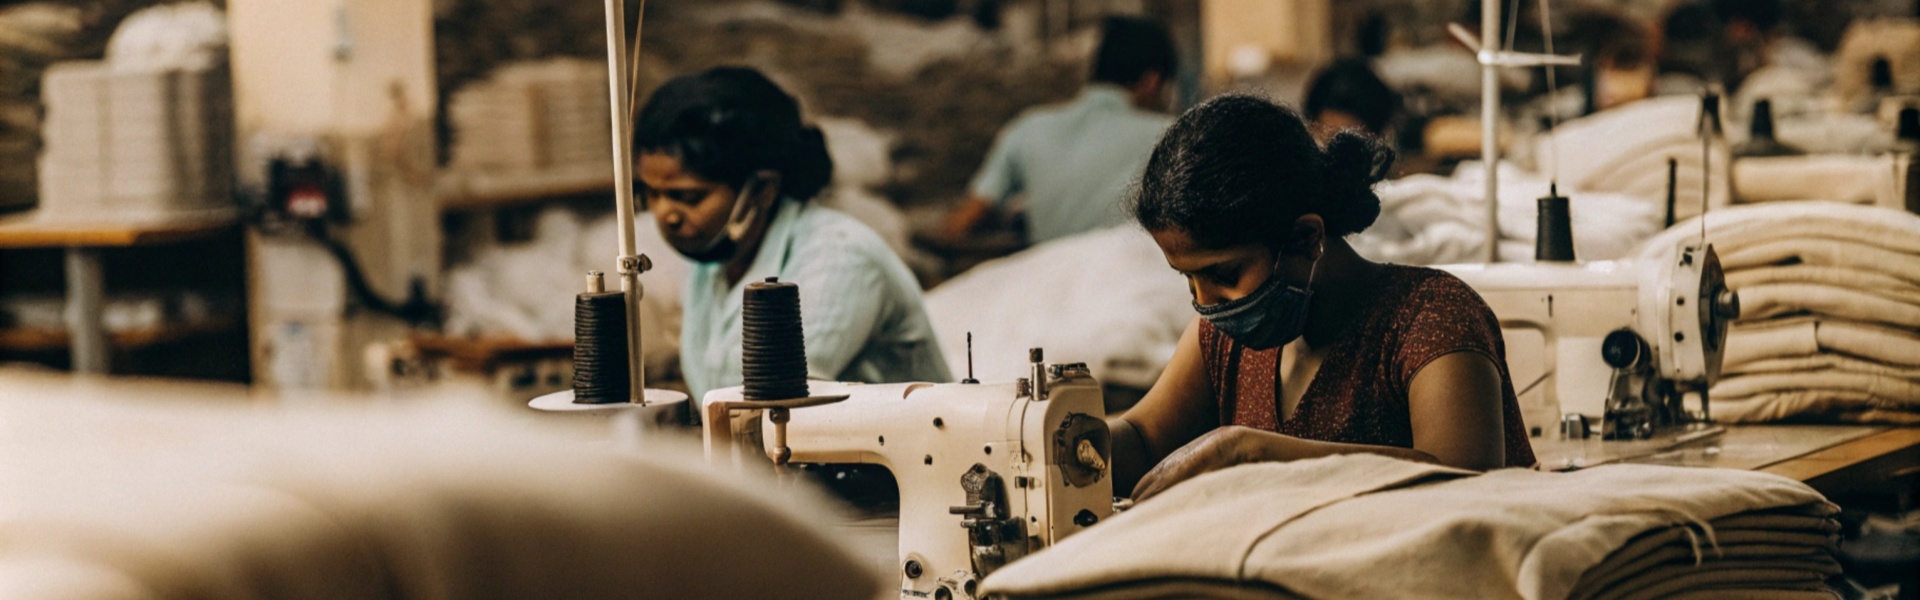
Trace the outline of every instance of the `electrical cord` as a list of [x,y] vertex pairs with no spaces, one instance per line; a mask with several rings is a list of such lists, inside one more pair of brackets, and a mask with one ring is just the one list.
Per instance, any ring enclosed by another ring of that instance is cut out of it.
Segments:
[[324,246],[340,265],[345,276],[349,293],[358,306],[403,320],[412,326],[439,329],[445,322],[445,307],[426,299],[425,282],[417,275],[410,279],[407,298],[401,302],[395,302],[386,298],[373,289],[351,248],[335,237],[327,223],[321,220],[307,220],[305,224],[306,233]]

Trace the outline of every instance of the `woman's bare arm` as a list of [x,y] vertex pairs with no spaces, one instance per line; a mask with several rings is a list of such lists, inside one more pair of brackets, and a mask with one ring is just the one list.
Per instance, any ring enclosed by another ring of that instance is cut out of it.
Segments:
[[1455,352],[1436,358],[1415,374],[1409,386],[1408,401],[1414,448],[1433,456],[1440,464],[1476,470],[1487,470],[1519,465],[1505,465],[1506,447],[1501,373],[1491,358],[1476,352]]
[[1217,409],[1212,399],[1199,340],[1199,319],[1195,318],[1181,335],[1173,357],[1158,380],[1142,400],[1128,411],[1108,420],[1112,441],[1112,469],[1115,495],[1128,496],[1137,481],[1165,457],[1218,425]]
[[1240,464],[1293,461],[1335,455],[1365,453],[1476,470],[1488,470],[1506,466],[1500,372],[1484,354],[1459,352],[1437,358],[1415,374],[1409,390],[1410,417],[1414,438],[1413,448],[1317,441],[1243,427],[1224,427],[1211,430],[1170,453],[1132,486],[1134,499],[1142,501],[1192,477]]

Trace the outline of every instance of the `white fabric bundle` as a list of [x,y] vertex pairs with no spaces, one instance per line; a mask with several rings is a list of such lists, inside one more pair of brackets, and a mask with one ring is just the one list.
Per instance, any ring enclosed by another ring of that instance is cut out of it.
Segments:
[[[584,274],[591,269],[605,273],[607,289],[618,291],[616,221],[611,214],[584,224],[568,209],[556,208],[540,213],[532,240],[518,245],[489,245],[478,250],[472,260],[448,270],[447,287],[449,314],[445,329],[449,335],[506,337],[533,342],[573,340],[575,296],[585,290]],[[641,307],[645,363],[650,374],[678,373],[681,293],[691,267],[660,235],[650,213],[640,213],[635,220],[637,248],[653,262],[653,270],[640,276],[645,291]]]
[[[1431,175],[1415,175],[1383,183],[1376,190],[1382,201],[1381,217],[1373,226],[1350,239],[1360,254],[1374,260],[1419,265],[1479,262],[1485,260],[1485,206],[1484,172],[1477,162],[1462,163],[1450,179]],[[1558,190],[1570,199],[1570,211],[1577,255],[1583,260],[1610,260],[1625,257],[1639,242],[1657,233],[1664,215],[1664,201],[1619,194],[1586,191],[1562,185]],[[1505,162],[1500,164],[1500,256],[1505,262],[1530,262],[1537,233],[1537,198],[1549,193],[1549,180]]]
[[211,69],[226,62],[228,40],[225,14],[210,2],[191,1],[149,7],[133,13],[114,31],[106,50],[106,62],[115,72],[141,72],[194,71]]
[[1195,318],[1185,281],[1168,266],[1156,242],[1139,226],[1127,225],[1049,241],[1015,255],[984,263],[928,292],[926,306],[947,362],[959,377],[968,362],[967,339],[972,332],[974,377],[984,380],[1009,380],[1027,375],[1027,348],[1043,347],[1050,362],[1086,362],[1101,381],[1146,389],[1150,387],[1171,357],[1185,326]]
[[[1793,419],[1904,423],[1920,422],[1920,216],[1889,209],[1828,202],[1798,202],[1726,208],[1707,215],[1707,237],[1721,258],[1730,286],[1741,295],[1742,314],[1729,333],[1721,378],[1709,391],[1714,417],[1735,422],[1761,422]],[[1677,226],[1647,244],[1641,258],[1659,260],[1679,239],[1699,236],[1698,220]]]
[[1244,465],[1198,477],[1072,538],[993,573],[983,583],[983,591],[1011,598],[1140,598],[1139,590],[1180,586],[1182,595],[1214,597],[1305,598],[1660,598],[1682,590],[1710,590],[1733,596],[1765,590],[1805,592],[1838,570],[1832,556],[1837,508],[1802,483],[1758,472],[1637,465],[1611,465],[1569,473],[1508,469],[1482,474],[1367,455],[1349,455],[1294,462]]
[[1540,136],[1535,142],[1535,164],[1543,171],[1550,171],[1558,151],[1557,176],[1563,186],[1584,190],[1627,195],[1660,207],[1663,217],[1668,184],[1668,160],[1676,161],[1675,208],[1677,219],[1699,214],[1702,204],[1702,173],[1712,173],[1707,204],[1716,207],[1729,204],[1727,177],[1730,153],[1725,143],[1711,148],[1710,164],[1704,163],[1702,143],[1697,133],[1702,101],[1695,96],[1663,96],[1641,100],[1561,124],[1551,135]]

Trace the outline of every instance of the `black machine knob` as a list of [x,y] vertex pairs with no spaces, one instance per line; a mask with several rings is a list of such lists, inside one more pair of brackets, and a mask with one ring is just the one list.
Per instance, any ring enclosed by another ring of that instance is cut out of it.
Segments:
[[1741,306],[1738,294],[1732,290],[1722,290],[1713,300],[1713,306],[1714,314],[1722,319],[1731,320],[1739,318],[1741,311]]
[[1632,330],[1623,328],[1609,333],[1603,340],[1601,351],[1603,362],[1616,369],[1628,369],[1639,365],[1647,359],[1649,352],[1646,342]]

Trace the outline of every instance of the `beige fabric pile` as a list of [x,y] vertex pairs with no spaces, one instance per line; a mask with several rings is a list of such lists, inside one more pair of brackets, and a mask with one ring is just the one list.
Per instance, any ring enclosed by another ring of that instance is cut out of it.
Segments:
[[[207,406],[190,400],[203,393],[164,386],[56,385],[0,371],[0,596],[12,600],[304,599],[763,598],[873,598],[883,589],[880,577],[822,529],[827,514],[815,500],[705,469],[695,451],[660,446],[638,456],[582,440],[549,420],[443,405],[277,408],[239,405]],[[72,397],[75,393],[119,399],[109,402]]]
[[[1711,387],[1711,414],[1717,419],[1734,422],[1797,420],[1897,423],[1920,423],[1920,216],[1891,209],[1826,202],[1797,202],[1718,209],[1707,216],[1707,240],[1713,244],[1726,271],[1729,286],[1739,293],[1743,312],[1729,333],[1721,378]],[[1699,236],[1698,220],[1679,225],[1648,243],[1642,257],[1656,260],[1679,239]]]
[[[1564,188],[1634,197],[1663,212],[1668,190],[1668,160],[1675,161],[1674,186],[1676,217],[1684,218],[1701,213],[1703,192],[1707,194],[1707,204],[1717,207],[1729,204],[1726,164],[1730,161],[1729,146],[1717,143],[1706,157],[1696,132],[1700,121],[1701,99],[1693,95],[1647,98],[1561,124],[1551,134],[1537,136],[1533,143],[1534,163],[1542,173],[1551,173]],[[1703,178],[1710,177],[1710,187],[1703,191]]]
[[1617,464],[1563,474],[1511,469],[1482,474],[1364,454],[1285,463],[1246,465],[1198,477],[1070,539],[995,572],[983,582],[983,592],[1009,598],[1574,598],[1835,598],[1820,582],[1839,571],[1834,555],[1837,508],[1802,483],[1758,472]]

